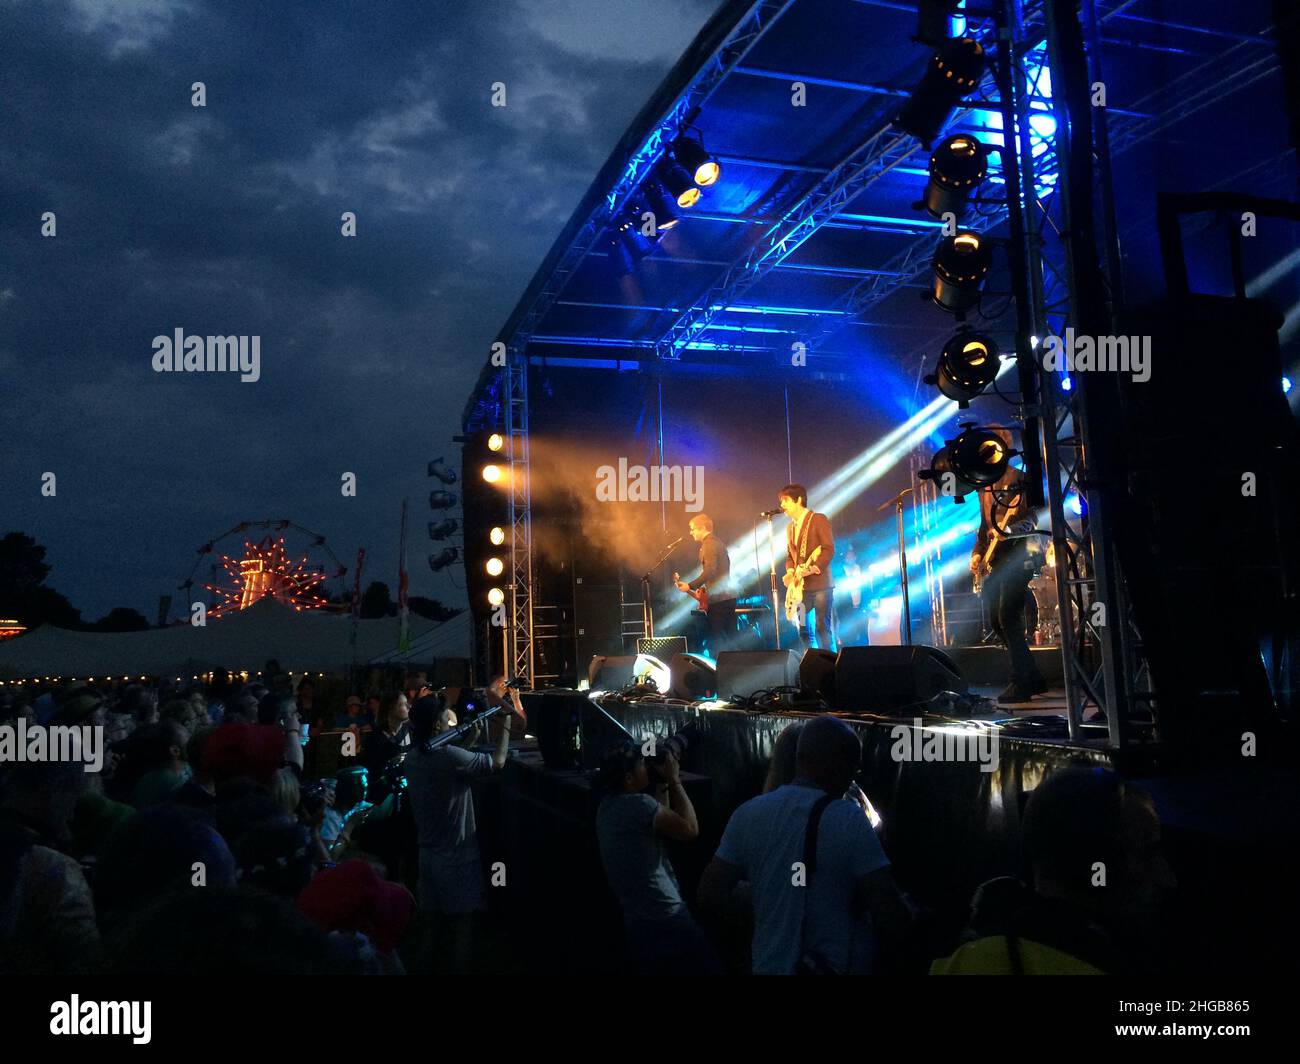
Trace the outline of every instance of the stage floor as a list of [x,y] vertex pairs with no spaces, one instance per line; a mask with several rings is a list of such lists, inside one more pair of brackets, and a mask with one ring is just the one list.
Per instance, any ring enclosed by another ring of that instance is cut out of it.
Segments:
[[[1031,701],[1014,703],[999,706],[999,710],[1018,716],[1051,715],[1064,715],[1066,711],[1066,700],[1064,687],[1052,687],[1047,692],[1035,696]],[[994,700],[1004,688],[1000,685],[972,685],[969,690],[973,694]]]

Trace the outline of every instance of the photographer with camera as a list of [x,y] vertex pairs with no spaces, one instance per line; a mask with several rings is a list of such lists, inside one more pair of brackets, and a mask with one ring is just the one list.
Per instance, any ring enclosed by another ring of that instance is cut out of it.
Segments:
[[[648,756],[644,747],[631,740],[606,755],[597,782],[604,794],[597,813],[597,836],[606,877],[622,908],[629,961],[637,974],[720,974],[720,962],[684,903],[676,876],[665,850],[664,839],[692,842],[699,836],[697,815],[679,777],[679,755],[684,745],[668,740],[662,753]],[[654,794],[648,792],[653,776]]]
[[[475,779],[502,770],[508,758],[509,728],[503,728],[493,753],[476,753],[449,742],[428,750],[429,741],[454,725],[451,710],[435,695],[423,695],[412,706],[411,725],[414,751],[405,761],[409,797],[416,824],[419,847],[419,907],[436,922],[444,950],[444,962],[451,972],[463,972],[467,967],[477,914],[485,908],[484,886],[471,785]],[[523,713],[517,690],[499,702],[503,711],[513,716]]]
[[520,699],[516,681],[507,680],[506,676],[499,676],[494,678],[485,692],[488,708],[504,705],[508,700],[516,711],[507,716],[502,715],[491,719],[487,723],[490,739],[495,742],[499,740],[499,730],[506,729],[516,740],[524,738],[527,718]]

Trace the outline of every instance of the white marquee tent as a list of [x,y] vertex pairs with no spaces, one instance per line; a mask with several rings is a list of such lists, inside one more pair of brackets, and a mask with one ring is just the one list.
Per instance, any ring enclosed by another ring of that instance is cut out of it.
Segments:
[[[206,626],[181,625],[132,633],[77,632],[46,625],[0,644],[0,678],[151,676],[188,676],[219,668],[257,672],[273,657],[286,672],[329,672],[345,670],[355,661],[363,665],[377,659],[394,659],[400,633],[397,617],[358,621],[355,655],[352,644],[352,622],[349,617],[296,610],[266,598],[247,609],[209,622]],[[410,637],[413,648],[441,624],[410,615]],[[460,657],[464,650],[449,644],[442,654]]]

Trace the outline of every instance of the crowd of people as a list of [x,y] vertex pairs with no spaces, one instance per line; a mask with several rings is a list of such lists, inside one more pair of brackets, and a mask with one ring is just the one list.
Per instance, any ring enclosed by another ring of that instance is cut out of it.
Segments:
[[[271,663],[263,681],[235,682],[228,676],[177,688],[128,685],[107,691],[83,683],[59,691],[0,694],[0,727],[24,717],[32,724],[103,727],[109,753],[99,773],[69,761],[20,761],[0,766],[0,971],[15,973],[104,972],[457,973],[545,963],[513,956],[487,902],[489,877],[476,821],[474,782],[502,771],[526,720],[520,693],[497,677],[480,702],[502,713],[492,726],[456,720],[465,699],[409,680],[402,691],[349,695],[339,713],[319,711],[309,678],[297,687]],[[854,782],[862,764],[860,738],[847,723],[829,715],[791,724],[777,739],[763,792],[734,810],[692,897],[681,888],[666,844],[696,845],[702,830],[673,749],[654,756],[633,742],[609,752],[600,771],[595,838],[609,887],[622,909],[629,970],[644,973],[868,973],[889,971],[928,947],[934,973],[1132,971],[1122,931],[1147,912],[1171,877],[1158,854],[1159,826],[1148,802],[1104,769],[1069,769],[1052,775],[1033,792],[1024,814],[1025,877],[987,883],[976,896],[964,935],[940,954],[920,934],[926,914],[900,890],[875,827],[874,811]],[[305,767],[303,723],[353,735],[358,754],[320,778]],[[738,961],[725,930],[740,921],[745,955]],[[1110,864],[1109,886],[1098,890],[1091,878],[1099,858]]]
[[[224,971],[379,973],[447,970],[451,962],[465,967],[482,901],[470,882],[478,864],[470,781],[503,766],[511,729],[501,727],[497,750],[482,756],[451,744],[428,750],[431,738],[457,724],[454,707],[413,677],[402,691],[350,696],[336,715],[318,711],[310,677],[297,685],[271,661],[260,679],[242,683],[221,672],[206,684],[113,684],[11,688],[0,696],[0,725],[102,729],[106,754],[97,773],[74,760],[17,760],[0,766],[0,971],[11,973]],[[351,734],[357,753],[331,774],[316,779],[305,771],[304,735],[312,727]],[[498,681],[489,688],[487,702],[522,718],[519,698]],[[406,772],[416,781],[405,800]]]
[[[758,974],[1077,974],[1136,973],[1150,964],[1149,946],[1163,891],[1175,883],[1161,852],[1159,823],[1149,799],[1104,768],[1082,767],[1061,769],[1032,791],[1024,812],[1024,878],[999,877],[977,890],[965,929],[949,934],[899,888],[877,832],[880,820],[855,781],[862,759],[861,741],[852,727],[838,717],[822,716],[788,725],[776,739],[763,792],[734,810],[698,886],[695,911],[717,929],[740,913],[746,956],[726,964],[688,906],[666,851],[666,840],[694,841],[701,831],[696,812],[681,783],[677,758],[670,752],[650,761],[634,741],[610,752],[601,770],[605,792],[598,811],[597,830],[605,873],[623,911],[629,963],[643,974],[697,974],[736,970]],[[729,937],[716,931],[712,939],[722,945]]]

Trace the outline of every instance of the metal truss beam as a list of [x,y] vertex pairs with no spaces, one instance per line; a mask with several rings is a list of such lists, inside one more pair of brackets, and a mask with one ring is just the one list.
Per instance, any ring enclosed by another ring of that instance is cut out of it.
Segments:
[[795,0],[759,0],[739,22],[704,65],[696,78],[679,94],[665,117],[630,159],[622,174],[570,243],[518,325],[510,342],[525,340],[531,335],[573,274],[593,248],[614,217],[641,184],[672,141],[721,84],[741,63],[771,26],[792,6]]
[[[675,359],[707,330],[722,307],[733,304],[768,273],[784,264],[787,258],[821,228],[843,213],[846,206],[885,174],[900,166],[918,150],[920,144],[909,134],[897,131],[890,122],[877,130],[829,171],[746,253],[731,263],[711,288],[654,343],[659,359]],[[991,33],[987,30],[970,34],[987,45]],[[963,114],[984,103],[967,104]]]
[[520,348],[509,348],[504,369],[504,402],[506,417],[506,432],[509,455],[508,518],[511,531],[511,575],[508,604],[505,671],[512,676],[524,680],[531,688],[534,679],[530,452],[527,360]]
[[529,455],[528,364],[526,343],[596,242],[666,149],[736,66],[740,65],[769,28],[794,4],[795,0],[757,0],[741,18],[670,107],[667,115],[633,156],[618,181],[582,225],[557,262],[507,340],[507,361],[500,377],[503,414],[510,446],[509,516],[511,528],[511,586],[509,594],[507,657],[514,674],[532,686],[536,675],[533,647],[533,580],[531,522],[531,469]]
[[747,254],[733,262],[690,311],[679,317],[655,345],[657,355],[664,359],[675,359],[707,330],[723,307],[737,303],[751,287],[778,266],[820,228],[844,209],[856,196],[890,170],[904,161],[916,150],[917,143],[911,135],[894,132],[887,127],[871,136],[825,176],[796,207],[775,224]]

